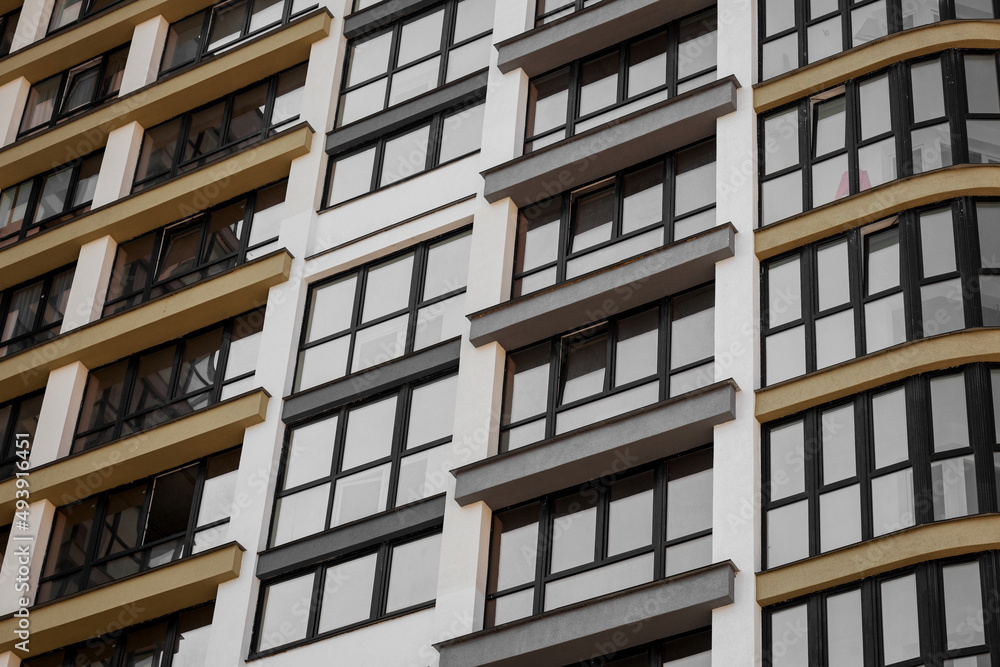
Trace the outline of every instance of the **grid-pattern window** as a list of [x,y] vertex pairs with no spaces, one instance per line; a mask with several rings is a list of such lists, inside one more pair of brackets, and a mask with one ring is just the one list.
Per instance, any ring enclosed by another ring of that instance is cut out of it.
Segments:
[[18,8],[0,17],[0,57],[8,55],[16,32],[16,28],[20,17],[20,8]]
[[237,448],[124,487],[57,509],[38,588],[36,603],[49,601],[161,566],[214,547],[226,542],[240,455]]
[[601,644],[598,649],[606,651],[613,646],[614,650],[599,657],[576,662],[565,667],[670,667],[711,667],[711,628],[704,628],[672,637],[636,648],[621,648],[615,643]]
[[411,383],[389,394],[340,408],[321,419],[290,429],[284,454],[281,481],[277,494],[269,545],[276,546],[375,514],[445,492],[449,467],[458,375],[452,374]]
[[426,242],[395,256],[312,286],[300,345],[295,384],[296,391],[304,390],[377,365],[461,335],[467,325],[464,308],[472,231],[463,231],[443,239]]
[[287,182],[283,180],[122,244],[118,247],[103,315],[110,315],[209,278],[219,273],[277,249]]
[[894,65],[760,116],[761,223],[766,225],[900,178],[956,164],[1000,163],[1000,79],[998,75],[998,52],[951,51]]
[[170,667],[205,667],[211,638],[211,625],[214,613],[214,601],[204,605],[164,617],[146,624],[130,627],[37,657],[26,659],[21,663],[22,667],[137,667],[141,666]]
[[708,565],[712,560],[712,448],[668,459],[623,475],[610,475],[578,488],[558,493],[494,514],[493,523],[485,626],[491,627]]
[[580,276],[716,226],[716,146],[714,138],[522,209],[519,215],[513,297],[524,295]]
[[597,4],[602,0],[536,0],[535,25],[540,26],[568,16],[576,12]]
[[122,82],[130,46],[127,44],[116,49],[34,84],[30,89],[18,133],[19,138],[63,122],[117,96]]
[[436,598],[441,542],[441,528],[430,534],[385,543],[360,553],[337,559],[278,580],[263,582],[254,633],[252,657],[273,653],[364,626],[376,621],[399,616],[433,606]]
[[997,593],[998,553],[993,551],[953,559],[928,562],[813,594],[766,609],[763,615],[763,664],[767,667],[823,667],[877,665],[889,667],[904,667],[912,665],[943,665],[947,667],[984,667],[993,663],[1000,654],[1000,629],[994,611]]
[[509,354],[507,362],[500,442],[501,451],[508,451],[583,427],[714,383],[714,285],[706,285],[673,297]]
[[235,92],[197,109],[147,130],[143,140],[132,192],[141,190],[224,157],[275,134],[298,119],[306,77],[306,64],[302,64]]
[[760,11],[760,79],[765,80],[867,43],[886,35],[942,21],[957,19],[985,20],[1000,17],[1000,6],[993,0],[863,0],[856,2],[841,2],[837,0],[765,0]]
[[780,256],[764,264],[762,300],[765,384],[773,384],[912,340],[972,327],[1000,325],[1000,264],[994,259],[1000,255],[1000,201],[961,199],[912,210]]
[[669,98],[695,89],[716,79],[717,42],[717,18],[715,8],[671,23],[657,31],[639,36],[603,52],[576,61],[559,69],[532,79],[530,83],[524,153],[531,152]]
[[90,372],[74,441],[73,452],[82,451],[183,416],[252,389],[255,384],[254,375],[263,328],[264,310],[259,309],[209,328]]
[[764,542],[764,567],[771,568],[904,529],[914,525],[997,511],[997,474],[1000,469],[1000,442],[996,430],[1000,400],[1000,369],[978,365],[914,377],[766,425],[762,475],[765,489]]
[[0,358],[11,355],[48,340],[58,335],[63,319],[75,270],[75,266],[69,266],[25,283],[0,292]]
[[383,30],[355,38],[349,41],[336,125],[346,125],[486,68],[489,63],[495,0],[449,0],[433,6],[419,14],[401,19]]
[[16,464],[29,453],[24,446],[18,446],[25,438],[30,445],[34,440],[37,428],[44,392],[37,392],[0,405],[0,454],[0,479],[5,479],[14,475]]
[[160,76],[234,47],[245,41],[286,23],[305,12],[318,6],[316,0],[226,0],[171,24],[169,28],[160,67]]
[[117,4],[123,0],[55,0],[47,32],[49,34],[85,19]]
[[482,139],[485,104],[482,100],[476,100],[468,106],[439,113],[397,133],[383,137],[372,143],[331,157],[327,182],[327,205],[331,206],[356,198],[479,151]]
[[6,188],[0,191],[0,249],[90,211],[104,154],[102,150]]

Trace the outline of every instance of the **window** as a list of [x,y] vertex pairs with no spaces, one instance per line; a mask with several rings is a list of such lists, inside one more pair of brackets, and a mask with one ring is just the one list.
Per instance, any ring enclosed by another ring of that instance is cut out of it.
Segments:
[[495,514],[493,520],[485,627],[491,627],[708,565],[712,562],[712,448],[665,460],[624,475],[610,475],[576,489],[554,494]]
[[585,8],[595,5],[602,0],[536,0],[536,12],[535,25],[538,26],[552,22],[556,20],[570,15]]
[[441,533],[439,528],[432,534],[382,544],[366,553],[350,555],[280,580],[263,582],[255,629],[252,657],[271,653],[343,632],[380,620],[399,616],[433,606],[436,596],[441,543]]
[[283,471],[275,507],[269,545],[276,546],[444,492],[449,467],[458,375],[451,374],[443,377],[412,383],[390,394],[335,410],[331,415],[290,430],[283,459]]
[[714,286],[710,284],[660,302],[508,354],[500,442],[500,451],[508,451],[604,420],[714,383]]
[[8,55],[16,32],[16,28],[20,17],[20,8],[18,8],[0,17],[0,57]]
[[893,65],[884,70],[846,83],[760,117],[761,224],[769,224],[900,178],[956,164],[1000,162],[1000,102],[996,101],[998,85],[997,53],[947,51],[927,58]]
[[255,386],[254,376],[265,310],[259,309],[212,327],[90,372],[72,450],[79,452],[152,427],[201,409],[249,390]]
[[423,243],[403,253],[313,286],[310,292],[297,366],[295,390],[300,391],[358,372],[461,335],[468,324],[463,312],[472,232],[467,230],[440,240]]
[[[1000,203],[991,200],[961,199],[900,213],[888,219],[804,247],[764,263],[762,302],[765,383],[772,384],[819,370],[908,341],[972,327],[1000,325],[1000,284],[993,258],[1000,225]],[[979,238],[966,231],[979,229]]]
[[134,484],[101,494],[57,510],[39,584],[36,605],[148,570],[226,543],[240,454],[238,448],[199,461]]
[[761,79],[765,80],[864,44],[888,34],[950,19],[993,19],[999,15],[994,0],[864,0],[843,6],[832,0],[766,0],[760,12],[760,64]]
[[28,435],[27,439],[32,443],[37,432],[37,428],[44,392],[40,391],[0,405],[0,444],[2,448],[0,463],[0,479],[5,479],[14,475],[17,461],[24,460],[18,456],[19,452],[27,453],[16,445],[23,439],[17,434]]
[[11,355],[46,341],[59,334],[66,308],[75,268],[70,266],[15,287],[0,292],[0,324],[0,358]]
[[460,158],[480,150],[482,136],[485,105],[481,99],[463,109],[446,111],[421,122],[418,126],[409,128],[358,149],[331,157],[327,183],[327,205],[332,206],[355,198]]
[[522,209],[519,216],[513,297],[518,297],[574,278],[716,226],[715,201],[716,180],[715,143],[712,139]]
[[373,34],[367,34],[349,41],[337,119],[337,127],[349,124],[485,68],[489,65],[495,0],[450,0],[438,4],[417,15],[398,20],[392,26]]
[[302,64],[147,130],[141,148],[133,192],[153,186],[179,174],[198,168],[271,136],[298,119],[300,105],[306,74],[306,65]]
[[984,552],[976,555],[923,563],[764,609],[764,665],[771,667],[832,667],[837,666],[934,664],[950,667],[977,667],[991,664],[1000,634],[995,615],[984,610],[984,596],[995,596],[994,582],[997,571],[997,552]]
[[1000,442],[993,424],[1000,424],[1000,370],[982,364],[919,376],[813,409],[765,426],[763,476],[766,493],[764,531],[765,567],[771,568],[921,524],[996,511],[995,463],[1000,466]]
[[121,47],[34,84],[30,90],[18,134],[19,138],[57,124],[118,96],[124,72],[130,44]]
[[128,628],[35,658],[26,659],[21,663],[23,667],[136,667],[144,666],[169,667],[206,667],[214,606],[214,602],[159,619],[147,624]]
[[117,251],[103,316],[109,316],[136,305],[209,278],[221,272],[262,256],[278,248],[278,241],[287,181],[283,180],[120,245]]
[[695,89],[716,79],[716,13],[715,8],[671,23],[666,27],[622,43],[608,51],[576,61],[557,70],[532,79],[529,83],[529,99],[524,153],[529,153],[666,99]]
[[[566,667],[668,667],[672,665],[676,667],[711,667],[711,628],[705,628],[633,649],[621,649],[597,658],[577,662]],[[605,650],[608,646],[601,644],[598,650]]]
[[55,4],[49,21],[48,34],[69,26],[117,4],[123,0],[55,0]]
[[0,191],[0,249],[86,213],[90,210],[103,157],[103,150],[66,164]]
[[160,68],[160,75],[197,62],[208,56],[220,53],[264,32],[286,23],[308,10],[318,6],[316,0],[228,0],[170,24]]

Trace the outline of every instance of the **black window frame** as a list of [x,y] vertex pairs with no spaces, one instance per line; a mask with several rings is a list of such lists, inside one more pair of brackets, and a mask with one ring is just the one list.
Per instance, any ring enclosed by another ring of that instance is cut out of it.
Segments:
[[46,33],[46,37],[62,31],[67,30],[89,18],[103,12],[113,10],[117,5],[121,4],[124,0],[111,0],[102,7],[94,8],[102,0],[80,0],[85,5],[78,18],[58,27],[53,26],[56,16],[54,9],[49,20]]
[[[42,399],[45,394],[43,389],[0,404],[0,412],[10,406],[12,410],[11,415],[4,431],[0,433],[0,475],[0,481],[13,477],[17,468],[17,463],[21,460],[26,460],[25,453],[19,455],[25,448],[16,446],[19,440],[16,436],[18,423],[21,418],[21,412],[29,402]],[[33,444],[35,434],[31,432],[29,439]],[[39,416],[42,406],[39,402]]]
[[11,46],[16,32],[16,28],[19,21],[21,10],[21,6],[10,11],[0,17],[0,58],[9,55]]
[[[615,667],[620,665],[631,666],[635,663],[625,661],[645,655],[648,659],[648,667],[669,667],[673,660],[666,649],[676,646],[683,654],[692,648],[699,652],[676,656],[682,659],[702,654],[701,648],[711,651],[712,630],[711,625],[677,634],[636,647],[622,648],[600,656],[578,661],[564,667]],[[603,650],[611,646],[602,643],[596,650]]]
[[[568,263],[572,260],[616,245],[660,228],[663,229],[663,243],[655,248],[667,246],[705,231],[678,238],[675,229],[676,222],[697,216],[717,208],[717,201],[676,216],[675,209],[676,162],[679,155],[717,142],[714,136],[677,149],[656,158],[635,165],[598,180],[519,209],[515,245],[511,298],[516,298],[567,282]],[[587,247],[574,253],[569,252],[574,210],[573,204],[579,192],[589,197],[590,193],[610,186],[614,188],[614,212],[612,238]],[[627,233],[622,233],[624,213],[624,190],[626,177],[640,172],[659,163],[663,165],[663,195],[661,221]],[[518,268],[524,248],[524,236],[521,232],[531,212],[540,210],[556,200],[560,201],[559,237],[556,260],[518,272]],[[526,292],[522,291],[521,282],[524,278],[543,273],[556,267],[556,278],[554,284]],[[608,185],[600,185],[610,180],[614,182]],[[653,248],[641,252],[649,252]]]
[[199,15],[203,15],[202,28],[197,38],[198,46],[194,58],[171,67],[165,67],[165,58],[169,43],[169,34],[162,51],[157,79],[198,64],[207,58],[221,53],[236,46],[249,39],[256,37],[276,28],[283,26],[319,7],[319,2],[314,2],[306,8],[293,12],[293,5],[299,0],[283,0],[282,16],[280,20],[250,31],[250,25],[253,14],[253,2],[246,2],[246,10],[240,37],[210,51],[205,41],[210,33],[217,11],[227,5],[234,5],[246,0],[224,0],[171,23],[170,30],[178,24],[191,19]]
[[[105,301],[102,317],[108,317],[173,292],[204,281],[224,271],[240,266],[256,258],[262,250],[279,241],[277,236],[250,245],[252,225],[256,210],[257,197],[262,191],[281,185],[287,187],[288,178],[284,178],[214,206],[206,210],[120,244],[116,254],[115,267],[123,245],[148,237],[153,237],[151,253],[152,263],[146,269],[147,280],[141,289]],[[163,243],[166,236],[176,230],[201,228],[197,251],[198,263],[193,268],[159,281],[154,280],[163,258]],[[242,201],[246,202],[244,217],[239,230],[239,246],[235,252],[210,262],[202,261],[206,254],[213,213],[235,205]],[[109,283],[107,295],[111,294],[116,277]]]
[[[12,305],[13,294],[40,282],[42,287],[35,305],[36,311],[34,321],[29,330],[11,338],[0,342],[0,359],[31,348],[59,335],[64,317],[47,324],[43,322],[49,298],[52,294],[55,279],[62,276],[67,272],[71,272],[65,294],[67,300],[71,289],[76,266],[75,262],[0,292],[0,323],[5,323]],[[18,349],[8,350],[12,345]]]
[[[969,120],[1000,120],[1000,114],[969,114],[964,62],[964,55],[988,55],[993,57],[1000,79],[1000,51],[977,49],[948,49],[924,55],[860,75],[841,84],[781,106],[758,116],[758,227],[766,227],[793,219],[823,206],[832,206],[845,199],[877,187],[883,187],[915,174],[928,173],[953,165],[978,164],[970,161],[967,126]],[[846,101],[845,120],[845,146],[819,156],[813,156],[814,134],[811,127],[815,119],[810,106],[828,97],[837,89],[843,89]],[[910,68],[936,60],[941,61],[944,115],[929,120],[915,121],[913,111],[913,92],[910,81]],[[797,161],[792,165],[767,173],[768,138],[764,128],[767,120],[791,111],[796,111],[798,142]],[[860,85],[887,75],[888,79],[891,129],[874,137],[861,139],[861,106],[859,89]],[[913,170],[912,132],[943,124],[948,124],[950,136],[950,164],[930,170]],[[859,151],[864,148],[894,137],[895,155],[895,177],[880,184],[860,189]],[[847,193],[819,206],[813,204],[814,166],[844,154],[848,156],[849,189]],[[765,187],[767,183],[798,172],[801,176],[801,197],[799,212],[768,222],[765,217]]]
[[[591,121],[625,106],[667,91],[667,100],[688,92],[678,94],[678,87],[718,71],[717,56],[716,64],[680,79],[678,77],[679,43],[679,31],[682,24],[699,20],[716,22],[715,34],[718,35],[717,12],[714,5],[710,8],[699,10],[617,44],[562,65],[532,78],[528,84],[530,90],[534,82],[554,75],[565,69],[569,69],[566,121],[558,126],[529,136],[526,124],[523,145],[524,155],[578,135],[576,124]],[[663,33],[667,35],[666,83],[628,98],[629,53],[632,46]],[[618,52],[617,90],[615,103],[582,116],[579,113],[582,85],[582,69],[585,64],[611,55]],[[554,141],[547,141],[543,146],[533,147],[534,142],[548,139],[561,132],[563,137]],[[525,107],[526,119],[532,116],[530,93]],[[637,107],[633,112],[645,107]]]
[[542,5],[542,0],[539,0],[536,4],[534,16],[535,28],[571,15],[588,7],[599,3],[602,0],[563,0],[563,4],[558,7],[544,11],[539,11]]
[[[1000,370],[998,365],[977,363],[918,375],[815,407],[762,425],[761,458],[762,501],[761,510],[761,568],[768,571],[768,523],[770,511],[805,501],[808,529],[808,557],[775,566],[781,567],[792,562],[801,562],[829,552],[821,552],[820,497],[827,493],[859,484],[861,540],[850,545],[856,547],[872,540],[890,536],[899,531],[891,531],[875,536],[874,531],[872,480],[904,470],[912,470],[914,526],[934,523],[934,489],[931,470],[935,462],[966,456],[974,456],[977,511],[964,516],[969,517],[998,512],[999,481],[994,470],[995,458],[1000,463],[1000,444],[994,436],[998,415],[994,415],[994,402],[1000,407],[1000,396],[993,397],[991,372]],[[969,445],[934,452],[930,386],[931,380],[958,375],[964,376]],[[826,484],[822,483],[822,413],[846,407],[854,406],[855,475]],[[906,459],[876,469],[872,399],[900,389],[904,389],[908,455]],[[771,431],[800,422],[804,424],[803,466],[804,490],[772,501]]]
[[[139,192],[216,161],[262,141],[291,126],[301,119],[301,109],[298,115],[281,121],[277,124],[272,123],[277,97],[278,85],[282,76],[302,67],[305,73],[308,61],[286,69],[145,130],[144,139],[154,130],[179,121],[177,136],[174,145],[173,155],[169,169],[140,177],[145,142],[142,146],[133,177],[132,194]],[[223,142],[229,133],[233,108],[237,97],[264,84],[268,86],[262,121],[262,128],[259,133],[230,142]],[[192,118],[200,112],[220,104],[224,105],[219,131],[220,145],[206,153],[200,154],[185,161],[183,157],[185,147],[188,143]]]
[[[35,603],[50,602],[103,585],[102,583],[90,584],[89,579],[92,571],[108,563],[125,558],[138,559],[142,561],[136,572],[124,576],[123,578],[143,573],[196,556],[194,552],[196,533],[230,523],[232,515],[198,527],[197,520],[210,461],[238,452],[242,455],[242,445],[237,445],[137,481],[108,490],[58,508],[57,513],[69,508],[92,502],[96,503],[91,522],[92,530],[88,537],[82,565],[72,567],[67,570],[48,575],[44,574],[49,558],[58,558],[58,553],[53,551],[56,531],[51,531],[37,587],[37,596],[41,598],[45,585],[52,581],[67,580],[71,577],[76,577],[76,589],[60,593],[53,591],[52,596]],[[99,555],[100,542],[107,526],[109,500],[115,495],[132,489],[145,488],[140,522],[149,531],[148,519],[156,481],[162,478],[197,465],[193,493],[184,534],[175,533],[144,544],[145,535],[137,535],[135,540],[141,544],[103,556]],[[160,565],[150,565],[149,560],[153,550],[181,539],[180,555]],[[109,575],[110,582],[120,580]]]

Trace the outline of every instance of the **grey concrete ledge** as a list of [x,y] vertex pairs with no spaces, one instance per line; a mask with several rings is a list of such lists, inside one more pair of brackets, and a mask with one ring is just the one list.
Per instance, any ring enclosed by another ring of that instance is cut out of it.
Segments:
[[380,393],[417,379],[457,366],[460,354],[461,340],[454,339],[399,358],[361,372],[291,395],[285,399],[282,412],[282,420],[288,424],[297,423],[320,415],[346,403]]
[[609,175],[628,167],[714,135],[718,118],[735,110],[739,83],[732,75],[691,91],[655,104],[482,172],[486,182],[484,196],[491,203],[510,197],[519,208],[551,196]]
[[442,0],[385,0],[363,10],[352,13],[344,19],[344,36],[348,39],[379,30],[389,25],[396,20],[418,12]]
[[443,521],[446,497],[442,494],[437,496],[378,514],[262,552],[258,555],[256,575],[259,579],[266,580],[318,564],[387,541],[439,525]]
[[610,642],[621,650],[710,625],[712,610],[732,603],[734,599],[734,582],[737,569],[730,560],[565,607],[531,617],[435,644],[440,654],[440,667],[523,667],[527,665],[564,665],[600,657],[602,652],[599,646]]
[[455,82],[422,95],[373,115],[332,131],[327,135],[326,150],[330,156],[348,151],[387,134],[403,128],[425,117],[446,109],[477,101],[485,97],[487,80],[487,73],[481,72],[469,75]]
[[730,222],[710,230],[555,286],[549,289],[524,296],[468,315],[471,322],[470,341],[477,346],[496,341],[508,351],[557,335],[713,280],[715,276],[715,263],[734,255],[736,230]]
[[670,3],[659,0],[604,0],[604,1],[551,23],[540,26],[497,44],[499,55],[499,69],[505,73],[521,67],[530,78],[579,58],[611,46],[699,10],[713,6],[712,0],[676,0]]
[[574,486],[663,458],[712,441],[714,426],[735,419],[738,386],[730,379],[696,391],[673,398],[540,442],[463,466],[452,471],[457,479],[455,499],[462,506],[483,500],[494,511],[556,491]]

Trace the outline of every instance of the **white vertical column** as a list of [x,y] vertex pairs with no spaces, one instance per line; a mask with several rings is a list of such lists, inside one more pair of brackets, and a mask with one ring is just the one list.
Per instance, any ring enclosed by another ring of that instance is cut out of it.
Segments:
[[146,21],[135,27],[123,76],[119,96],[123,96],[143,87],[156,80],[158,74],[170,23],[163,16],[157,16]]
[[[0,615],[6,615],[21,608],[21,598],[27,599],[31,605],[34,601],[56,509],[54,504],[48,500],[40,500],[30,504],[27,510],[27,520],[23,525],[20,518],[15,520],[6,549],[0,574]],[[27,591],[17,589],[27,584]]]
[[0,667],[20,667],[21,663],[21,658],[14,653],[9,651],[4,653],[0,654]]
[[95,190],[92,208],[98,208],[115,201],[129,194],[131,190],[139,154],[145,130],[138,122],[132,122],[109,133]]
[[30,458],[32,467],[37,467],[56,460],[69,454],[89,371],[81,362],[75,362],[50,372],[48,379]]
[[30,82],[25,77],[20,77],[0,86],[0,147],[15,142],[31,86]]
[[104,305],[117,248],[117,242],[110,236],[106,236],[84,245],[80,251],[67,303],[66,311],[60,333],[64,333],[99,319]]
[[10,50],[12,53],[26,47],[43,38],[47,31],[51,15],[55,4],[55,0],[24,0],[15,34],[12,41]]
[[742,87],[738,93],[737,110],[720,119],[717,126],[717,221],[730,222],[737,228],[735,256],[716,265],[716,315],[715,350],[718,379],[733,378],[739,386],[735,420],[714,428],[713,560],[732,560],[739,570],[735,583],[734,603],[713,611],[713,665],[760,665],[761,614],[755,598],[755,574],[760,563],[759,471],[759,428],[754,415],[754,390],[758,385],[759,371],[756,352],[758,348],[759,297],[758,262],[754,254],[756,125],[752,95],[756,61],[754,3],[747,0],[725,0],[718,5],[719,19],[718,48],[719,78],[734,74]]

